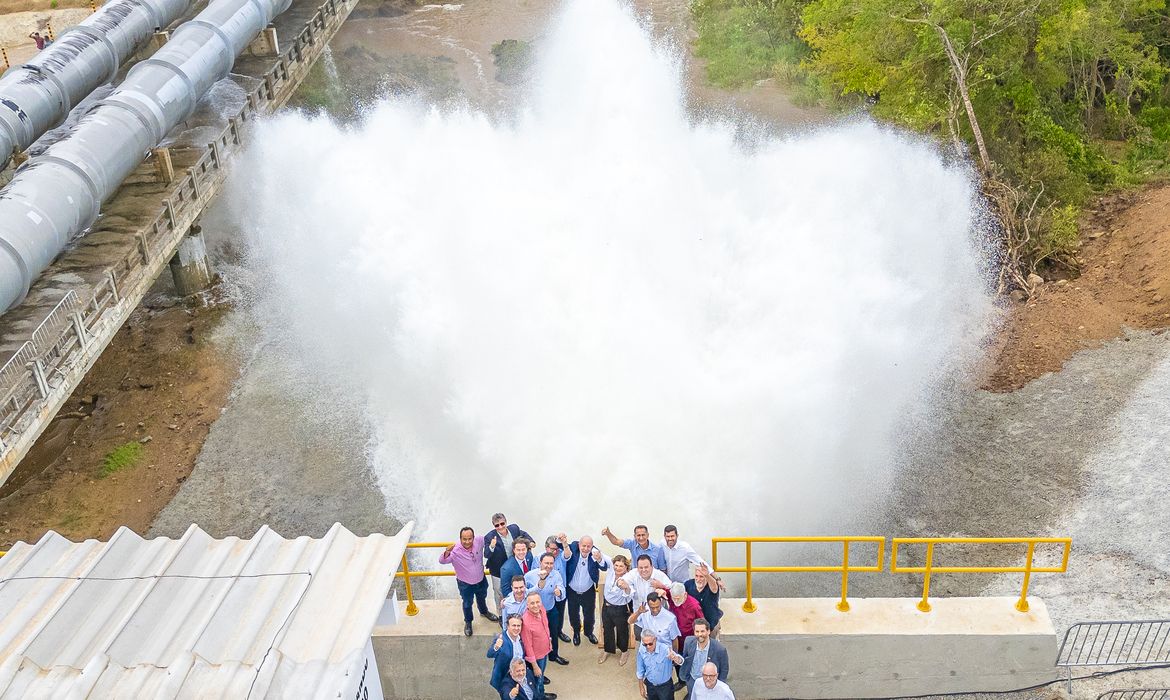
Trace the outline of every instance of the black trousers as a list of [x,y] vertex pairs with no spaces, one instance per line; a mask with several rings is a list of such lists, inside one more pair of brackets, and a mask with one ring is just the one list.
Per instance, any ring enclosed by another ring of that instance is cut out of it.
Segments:
[[673,700],[675,696],[673,681],[668,681],[659,685],[652,685],[646,682],[647,693],[646,700]]
[[630,613],[629,605],[614,605],[606,602],[602,611],[602,621],[604,650],[608,653],[614,653],[618,650],[625,652],[629,650],[629,626],[628,617]]
[[568,614],[570,625],[575,633],[582,631],[582,620],[584,624],[583,631],[587,634],[592,634],[595,622],[596,596],[596,585],[583,593],[578,593],[571,588],[567,591]]
[[551,641],[551,652],[549,658],[559,658],[559,634],[563,628],[565,605],[566,601],[560,601],[555,603],[553,608],[548,610],[549,625]]

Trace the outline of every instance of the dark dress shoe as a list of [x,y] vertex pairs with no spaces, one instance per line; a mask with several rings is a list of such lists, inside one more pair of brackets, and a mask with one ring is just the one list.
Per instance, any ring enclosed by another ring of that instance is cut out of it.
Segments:
[[678,691],[686,688],[686,682],[679,680],[681,681],[676,682],[674,686],[674,691]]
[[597,645],[598,643],[597,637],[592,633],[587,633],[586,637],[592,645]]
[[551,685],[551,679],[547,677],[547,673],[543,677],[542,675],[543,680],[543,684],[546,686]]
[[546,692],[544,696],[547,700],[554,700],[558,697],[556,693],[548,693]]
[[481,612],[480,615],[485,618],[494,623],[498,623],[500,621],[500,617],[493,613],[489,612]]
[[561,642],[568,643],[571,641],[570,637],[563,632],[559,632],[558,636]]
[[562,657],[558,656],[559,657],[552,658],[551,660],[556,663],[563,666],[569,664],[568,660]]
[[473,633],[472,626],[472,622],[465,622],[464,632],[465,636],[471,637]]
[[580,632],[575,631],[572,638],[572,642],[574,646],[579,646],[581,642]]

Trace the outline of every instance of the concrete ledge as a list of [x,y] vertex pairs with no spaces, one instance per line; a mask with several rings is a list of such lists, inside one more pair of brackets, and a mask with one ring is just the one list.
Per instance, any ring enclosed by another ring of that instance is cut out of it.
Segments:
[[[732,670],[729,683],[739,698],[870,698],[940,693],[1002,691],[1034,685],[1055,679],[1056,636],[1043,601],[1032,597],[1030,613],[1016,612],[1014,598],[942,598],[932,600],[932,613],[918,612],[915,599],[852,599],[849,614],[836,611],[836,599],[819,599],[756,599],[757,611],[752,614],[742,612],[742,600],[725,599],[721,640],[729,649]],[[420,613],[396,625],[375,628],[372,637],[386,698],[493,698],[486,682],[489,668],[485,652],[496,626],[477,617],[474,637],[464,637],[458,600],[419,601]],[[612,661],[597,666],[591,645],[561,647],[573,664],[554,670],[555,690],[567,698],[636,698],[633,662],[622,668]]]
[[720,640],[728,647],[732,669],[730,682],[739,698],[843,698],[886,697],[939,693],[1013,690],[1049,681],[1057,677],[1054,665],[1057,649],[1055,632],[1042,599],[1031,598],[1029,613],[1015,611],[1016,598],[933,598],[931,613],[919,612],[916,599],[850,599],[850,613],[836,611],[836,599],[756,599],[757,611],[751,615],[742,611],[742,601],[726,600]]

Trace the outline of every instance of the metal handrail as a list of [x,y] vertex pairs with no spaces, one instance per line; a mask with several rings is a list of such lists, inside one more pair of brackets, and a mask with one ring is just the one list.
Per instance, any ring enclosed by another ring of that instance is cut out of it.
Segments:
[[[754,612],[756,607],[752,600],[752,577],[754,573],[826,572],[839,572],[841,576],[841,597],[836,607],[840,612],[848,612],[850,608],[847,598],[848,580],[850,572],[881,572],[884,564],[885,538],[873,536],[838,537],[830,536],[818,536],[814,537],[768,537],[712,538],[712,570],[722,573],[744,573],[746,577],[746,599],[742,609],[748,613]],[[753,543],[838,543],[842,545],[842,564],[827,566],[752,566],[752,547]],[[745,545],[745,565],[741,567],[720,567],[718,563],[718,547],[720,543],[741,543]],[[876,543],[878,547],[876,565],[858,566],[850,563],[850,545],[855,542]]]
[[[406,615],[411,616],[417,615],[419,610],[414,600],[411,582],[411,578],[454,576],[456,572],[448,570],[411,571],[408,562],[407,552],[403,552],[400,570],[395,574],[395,578],[403,578],[407,600]],[[407,543],[407,549],[434,548],[444,549],[455,544],[454,542],[420,542],[420,543]],[[491,574],[485,567],[485,576]]]
[[[1024,573],[1024,578],[1020,597],[1015,606],[1020,612],[1028,612],[1027,594],[1032,573],[1062,573],[1066,571],[1071,548],[1071,538],[1049,537],[993,538],[951,538],[942,537],[938,538],[892,538],[890,573],[924,573],[923,596],[917,607],[923,612],[930,612],[929,594],[931,577],[933,573]],[[938,544],[1026,544],[1025,563],[1021,566],[1005,567],[955,566],[934,566],[934,547]],[[1062,561],[1060,567],[1035,567],[1033,563],[1036,544],[1058,543],[1063,545]],[[899,546],[905,544],[926,544],[925,562],[922,566],[906,566],[898,564]]]

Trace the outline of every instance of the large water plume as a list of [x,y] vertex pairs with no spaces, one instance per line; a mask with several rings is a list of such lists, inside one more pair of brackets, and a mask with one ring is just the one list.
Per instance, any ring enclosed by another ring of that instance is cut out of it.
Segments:
[[481,525],[498,509],[539,533],[676,522],[694,542],[707,532],[840,530],[833,518],[882,490],[897,449],[899,420],[940,382],[980,335],[987,310],[969,178],[928,146],[867,123],[743,146],[731,123],[695,123],[685,112],[678,63],[617,0],[568,1],[544,42],[526,106],[514,120],[493,119],[470,108],[439,110],[402,102],[381,103],[354,129],[294,113],[265,124],[233,184],[232,206],[246,235],[248,264],[259,277],[253,302],[272,333],[295,341],[307,366],[351,378],[336,394],[357,396],[372,434],[370,461],[395,516],[418,519],[421,533],[448,537],[465,521]]

